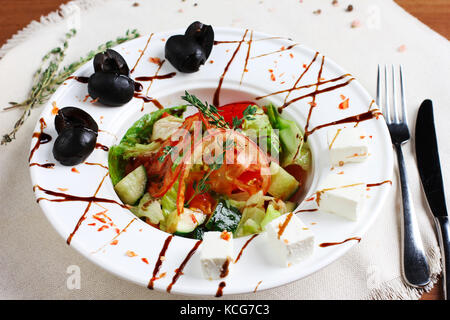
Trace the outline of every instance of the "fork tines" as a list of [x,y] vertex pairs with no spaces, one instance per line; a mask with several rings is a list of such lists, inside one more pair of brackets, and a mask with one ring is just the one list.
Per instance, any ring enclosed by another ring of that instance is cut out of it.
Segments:
[[[390,77],[392,81],[392,87],[389,91],[389,83],[388,79],[389,75],[388,66],[385,64],[383,69],[379,64],[378,66],[377,79],[377,85],[376,102],[379,107],[383,112],[387,123],[407,123],[406,109],[404,89],[403,70],[402,65],[398,66],[399,73],[398,77],[400,84],[400,91],[401,113],[401,117],[398,113],[397,94],[397,88],[398,86],[396,82],[395,69],[394,65],[391,65]],[[382,89],[382,82],[384,82],[384,104],[381,103]],[[392,111],[391,108],[391,103],[390,96],[392,99]],[[384,81],[382,80],[384,77]]]

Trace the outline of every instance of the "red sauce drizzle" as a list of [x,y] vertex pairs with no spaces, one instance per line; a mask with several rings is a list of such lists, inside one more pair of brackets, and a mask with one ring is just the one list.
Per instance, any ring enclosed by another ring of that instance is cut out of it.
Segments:
[[258,282],[253,292],[256,293],[257,290],[259,286],[262,282],[262,280]]
[[166,290],[169,294],[170,293],[173,286],[178,279],[183,273],[182,272],[184,268],[190,259],[196,251],[201,243],[202,243],[202,240],[198,240],[195,244],[194,246],[189,252],[181,264],[176,270],[176,272],[172,279],[172,281],[169,285]]
[[341,242],[322,243],[318,246],[322,247],[326,247],[342,244],[346,242],[351,240],[355,240],[359,242],[361,241],[361,238],[359,237],[351,237],[353,238],[349,238]]
[[223,294],[223,289],[226,285],[226,284],[224,281],[220,282],[215,296],[216,297],[221,297]]
[[154,286],[154,282],[156,279],[156,277],[161,267],[163,261],[161,258],[166,255],[165,254],[170,243],[173,237],[173,235],[171,235],[167,237],[161,250],[157,261],[156,262],[153,272],[152,278],[151,278],[147,287],[153,290]]
[[257,236],[258,236],[258,234],[254,234],[251,238],[248,239],[241,249],[234,263],[237,263],[240,258],[241,257],[244,250],[253,239]]
[[213,105],[217,107],[220,105],[219,102],[220,91],[223,83],[224,78],[231,64],[239,50],[242,44],[243,43],[248,32],[248,29],[246,29],[242,39],[239,43],[234,52],[232,56],[226,66],[220,78],[218,86],[214,94],[213,103]]

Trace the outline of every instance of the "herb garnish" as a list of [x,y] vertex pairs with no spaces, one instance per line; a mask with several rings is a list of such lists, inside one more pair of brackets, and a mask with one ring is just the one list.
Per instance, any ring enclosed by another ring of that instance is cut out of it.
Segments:
[[255,117],[252,117],[256,114],[257,110],[257,107],[254,105],[248,105],[246,109],[243,112],[243,118],[239,119],[238,117],[233,117],[233,129],[239,128],[242,124],[244,120],[250,121],[251,120],[255,120]]
[[206,118],[210,119],[209,123],[217,127],[222,128],[229,129],[229,125],[219,113],[216,106],[212,105],[207,102],[203,103],[194,95],[192,95],[185,91],[185,96],[182,96],[182,99],[189,103],[189,105],[197,108]]
[[7,144],[14,139],[17,132],[31,113],[32,109],[46,102],[49,98],[64,81],[80,67],[95,56],[98,53],[129,40],[139,37],[138,30],[127,31],[125,36],[116,38],[117,40],[109,41],[101,45],[95,50],[90,51],[85,57],[64,67],[60,71],[60,65],[64,59],[69,42],[76,34],[76,29],[71,29],[65,36],[62,45],[51,50],[43,57],[41,65],[35,73],[33,80],[33,85],[28,97],[25,101],[19,103],[15,102],[10,102],[10,106],[3,109],[6,110],[23,107],[23,113],[14,125],[14,128],[8,133],[3,135],[1,145]]
[[226,139],[223,145],[223,152],[216,157],[212,163],[208,164],[209,170],[198,182],[194,181],[193,184],[194,193],[191,197],[186,204],[187,205],[198,195],[206,193],[210,190],[210,185],[206,183],[209,182],[209,177],[212,172],[218,170],[222,167],[224,158],[227,150],[228,150],[236,146],[236,142],[231,139]]

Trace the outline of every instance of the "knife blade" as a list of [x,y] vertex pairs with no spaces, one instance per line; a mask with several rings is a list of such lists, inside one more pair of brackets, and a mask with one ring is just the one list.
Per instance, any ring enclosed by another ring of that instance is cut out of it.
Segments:
[[437,139],[434,121],[433,106],[432,101],[428,99],[423,101],[419,109],[416,122],[415,139],[416,156],[420,179],[431,211],[434,216],[441,250],[444,263],[443,277],[444,295],[444,299],[448,299],[447,292],[450,287],[450,227],[446,205],[445,195],[440,164]]

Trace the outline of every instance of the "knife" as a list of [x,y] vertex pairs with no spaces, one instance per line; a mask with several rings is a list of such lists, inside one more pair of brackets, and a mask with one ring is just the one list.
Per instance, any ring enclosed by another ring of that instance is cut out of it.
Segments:
[[415,143],[417,162],[420,177],[427,200],[432,213],[433,213],[441,249],[444,269],[443,274],[444,299],[449,300],[447,293],[450,287],[450,230],[449,219],[447,211],[439,157],[437,139],[435,130],[432,101],[427,99],[422,102],[417,116],[415,134]]

